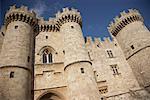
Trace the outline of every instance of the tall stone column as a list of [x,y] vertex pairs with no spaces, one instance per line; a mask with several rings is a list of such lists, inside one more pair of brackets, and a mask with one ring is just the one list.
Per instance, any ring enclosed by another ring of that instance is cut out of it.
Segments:
[[32,87],[31,83],[33,68],[34,39],[35,35],[34,30],[35,26],[36,28],[37,22],[36,16],[34,12],[28,11],[27,7],[22,6],[21,8],[17,8],[14,6],[12,6],[6,14],[5,17],[5,21],[6,31],[5,36],[3,42],[2,49],[0,55],[0,75],[1,73],[0,80],[0,88],[1,94],[0,99],[3,100],[31,100],[31,91]]
[[83,38],[81,26],[82,26],[81,17],[79,12],[75,9],[73,9],[69,10],[68,8],[64,8],[62,13],[59,12],[56,14],[57,24],[60,29],[60,33],[63,34],[64,34],[64,49],[65,55],[64,68],[67,79],[68,87],[68,92],[69,100],[100,100],[100,96],[95,79],[93,69],[86,50],[85,45],[84,38]]
[[120,17],[116,17],[114,21],[114,22],[111,23],[108,28],[109,32],[116,38],[122,49],[125,55],[126,59],[130,65],[133,71],[135,76],[141,87],[143,87],[150,92],[150,32],[146,27],[144,24],[143,19],[139,12],[137,10],[133,9],[129,9],[129,11],[127,12],[121,12],[121,13]]

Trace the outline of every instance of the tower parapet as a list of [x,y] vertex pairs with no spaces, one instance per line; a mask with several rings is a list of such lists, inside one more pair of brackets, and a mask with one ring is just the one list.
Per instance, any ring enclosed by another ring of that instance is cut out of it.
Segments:
[[69,22],[75,22],[79,24],[81,27],[82,25],[82,21],[81,16],[79,11],[78,13],[78,10],[73,8],[69,9],[70,8],[63,8],[63,11],[62,12],[58,11],[56,14],[56,23],[57,21],[56,25],[60,28],[61,25],[62,27],[62,24]]
[[16,8],[15,4],[14,6],[11,6],[10,8],[7,12],[5,16],[5,22],[6,26],[10,23],[14,21],[20,21],[25,22],[29,24],[34,27],[37,23],[36,15],[34,11],[29,11],[27,7],[25,6],[21,6],[20,8]]
[[119,31],[125,27],[127,25],[135,21],[142,21],[143,23],[143,19],[141,15],[138,10],[134,9],[129,9],[128,12],[126,12],[124,11],[120,13],[120,16],[116,16],[114,19],[114,21],[112,21],[109,25],[108,30],[111,34],[112,32],[112,35],[116,36],[119,32]]

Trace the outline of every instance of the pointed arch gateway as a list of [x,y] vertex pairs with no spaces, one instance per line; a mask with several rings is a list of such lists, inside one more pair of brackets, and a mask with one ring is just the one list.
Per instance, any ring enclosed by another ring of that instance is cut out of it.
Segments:
[[36,100],[65,100],[64,96],[58,92],[54,91],[48,91],[39,96],[40,97]]

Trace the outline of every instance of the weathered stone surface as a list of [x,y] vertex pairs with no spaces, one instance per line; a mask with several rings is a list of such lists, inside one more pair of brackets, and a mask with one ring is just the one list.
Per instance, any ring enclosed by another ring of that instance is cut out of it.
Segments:
[[[5,27],[6,29],[4,33],[5,36],[4,36],[2,48],[0,54],[0,80],[1,78],[0,85],[0,92],[1,90],[0,100],[31,100],[31,92],[33,89],[33,84],[32,86],[33,80],[32,82],[33,70],[33,66],[34,60],[33,56],[34,52],[34,39],[35,35],[34,30],[34,26],[38,23],[32,21],[36,20],[35,16],[37,16],[31,12],[28,12],[26,8],[27,7],[21,6],[23,7],[19,8],[18,9],[13,6],[6,14],[5,23]],[[31,21],[30,17],[31,18],[33,19]]]
[[[35,30],[37,21],[35,12],[28,11],[27,7],[17,8],[13,5],[10,10],[6,14],[4,27],[0,30],[5,34],[0,34],[0,100],[31,100],[31,95],[34,96],[34,100],[42,100],[46,99],[59,100],[125,100],[150,100],[150,94],[145,90],[149,90],[149,88],[142,88],[149,85],[150,80],[149,69],[150,64],[149,60],[150,56],[149,52],[150,36],[149,32],[143,23],[143,18],[137,10],[129,10],[129,12],[122,12],[120,17],[116,17],[114,22],[108,28],[110,32],[114,35],[112,41],[108,38],[104,38],[104,41],[98,38],[94,38],[94,42],[90,36],[84,40],[82,30],[82,19],[79,11],[75,9],[63,8],[63,12],[58,12],[54,18],[50,18],[48,22],[41,18],[39,19],[38,24],[39,25],[38,32]],[[52,61],[47,63],[43,63],[43,55],[46,49],[47,51],[52,54]],[[14,71],[14,77],[10,79],[10,73]],[[34,45],[34,38],[36,40]],[[34,62],[34,68],[32,67]],[[125,19],[128,20],[124,22]]]
[[148,91],[150,91],[148,87],[150,87],[150,66],[149,68],[150,64],[149,60],[150,56],[150,37],[150,33],[149,31],[144,24],[142,20],[136,20],[139,18],[136,16],[140,16],[142,18],[140,14],[133,14],[132,12],[128,12],[129,18],[129,16],[133,16],[135,15],[134,19],[132,19],[132,23],[129,19],[127,20],[128,24],[117,33],[116,38],[124,53],[126,59],[130,65],[133,71],[135,76],[141,87],[143,87],[147,88]]

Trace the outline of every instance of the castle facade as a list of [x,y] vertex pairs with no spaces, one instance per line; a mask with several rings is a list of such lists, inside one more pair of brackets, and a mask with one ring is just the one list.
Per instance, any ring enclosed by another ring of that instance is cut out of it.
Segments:
[[48,22],[42,18],[38,18],[35,12],[29,11],[27,7],[23,6],[19,8],[12,6],[7,12],[5,16],[5,22],[0,31],[0,100],[150,100],[150,32],[144,24],[144,20],[139,11],[133,9],[129,9],[128,12],[122,11],[119,16],[115,17],[113,22],[107,27],[112,37],[111,41],[107,36],[102,42],[100,38],[94,38],[94,40],[90,37],[83,38],[82,27],[82,19],[79,11],[75,9],[63,8],[62,11],[57,13],[54,18],[50,18]]

